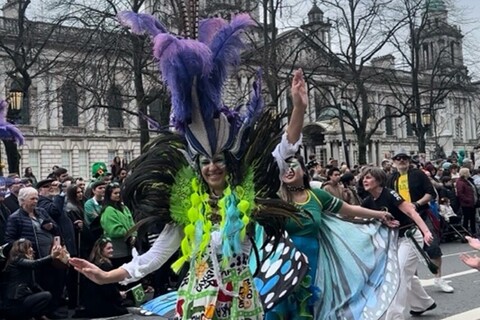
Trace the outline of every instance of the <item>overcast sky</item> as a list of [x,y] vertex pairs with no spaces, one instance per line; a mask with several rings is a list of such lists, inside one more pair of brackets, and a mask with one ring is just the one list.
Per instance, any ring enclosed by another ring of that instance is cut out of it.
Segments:
[[[464,35],[464,52],[465,62],[475,80],[480,80],[480,0],[446,0],[446,2],[451,2],[456,9],[449,12],[449,17],[452,24],[456,24],[460,26]],[[312,6],[313,0],[285,0],[296,4],[291,8],[284,10],[282,22],[285,27],[300,26],[302,22],[307,20],[307,13]],[[31,6],[41,12],[46,0],[32,0]],[[321,0],[316,1],[325,13],[325,19],[332,17],[333,12],[329,13],[328,7],[323,6]],[[7,0],[0,0],[1,7]],[[288,19],[285,17],[293,17],[293,19]]]

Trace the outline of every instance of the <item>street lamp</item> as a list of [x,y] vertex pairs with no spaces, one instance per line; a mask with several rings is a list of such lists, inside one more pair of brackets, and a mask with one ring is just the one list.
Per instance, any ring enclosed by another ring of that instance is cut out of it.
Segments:
[[411,110],[408,114],[409,119],[412,126],[416,126],[417,122],[417,114],[416,110]]
[[[426,111],[423,111],[421,115],[421,126],[428,130],[431,125],[431,122],[432,120],[430,112]],[[408,113],[408,115],[409,119],[412,126],[415,127],[417,126],[417,114],[416,110],[413,110]]]
[[16,79],[12,84],[10,89],[9,92],[9,106],[12,111],[16,111],[17,112],[21,109],[23,101],[23,90],[17,81]]
[[423,125],[427,130],[431,125],[431,116],[430,112],[426,111],[425,110],[422,114],[422,121]]

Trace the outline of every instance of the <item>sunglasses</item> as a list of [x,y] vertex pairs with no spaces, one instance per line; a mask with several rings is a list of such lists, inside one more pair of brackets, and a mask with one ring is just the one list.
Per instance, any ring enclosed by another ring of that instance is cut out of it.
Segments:
[[112,242],[111,238],[107,237],[104,237],[100,238],[100,243],[103,244],[110,242]]
[[403,160],[409,160],[409,157],[407,156],[398,156],[396,157],[395,157],[392,159],[398,161]]

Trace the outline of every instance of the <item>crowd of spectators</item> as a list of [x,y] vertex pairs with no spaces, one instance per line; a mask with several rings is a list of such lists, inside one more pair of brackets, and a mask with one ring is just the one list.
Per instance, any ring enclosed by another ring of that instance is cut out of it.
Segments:
[[[130,259],[131,250],[135,240],[134,235],[127,239],[127,233],[134,223],[132,215],[127,207],[123,205],[120,193],[120,187],[127,175],[126,162],[114,159],[109,173],[104,164],[100,166],[101,170],[92,173],[93,179],[89,181],[80,177],[71,177],[67,169],[54,166],[51,173],[44,179],[37,179],[30,167],[26,168],[23,177],[13,174],[0,180],[0,319],[25,319],[38,318],[61,319],[69,317],[68,309],[76,310],[79,317],[86,318],[112,316],[127,313],[124,304],[125,294],[115,285],[99,288],[85,278],[81,277],[68,263],[68,257],[80,257],[88,259],[105,269],[117,267]],[[98,309],[98,303],[110,306]]]
[[[93,179],[89,181],[80,177],[72,178],[67,169],[55,166],[45,179],[38,180],[30,168],[26,168],[23,177],[12,175],[0,181],[0,244],[8,244],[0,247],[4,256],[0,266],[0,318],[25,319],[47,317],[51,319],[68,318],[68,309],[76,309],[84,317],[102,317],[126,314],[124,288],[114,285],[101,287],[80,276],[66,261],[65,257],[80,257],[88,259],[104,270],[116,268],[131,260],[131,253],[134,246],[145,252],[161,230],[161,226],[152,225],[148,238],[136,240],[136,234],[130,231],[135,222],[129,208],[124,205],[121,198],[121,186],[128,174],[125,162],[115,157],[108,172],[105,165],[98,166],[92,173]],[[477,234],[477,221],[480,204],[480,169],[473,169],[473,162],[469,159],[459,160],[455,157],[427,162],[405,153],[410,167],[432,184],[431,199],[417,208],[421,214],[423,207],[433,211],[440,222],[458,218],[473,236]],[[307,165],[313,187],[321,188],[350,204],[361,205],[368,196],[362,186],[362,173],[372,165],[350,167],[331,158],[327,165],[323,165],[312,155]],[[396,181],[401,155],[381,160],[380,167],[391,180]],[[168,269],[167,265],[153,275],[157,295],[165,292],[169,286]],[[441,282],[438,286],[443,292],[453,292],[453,287]],[[441,238],[441,230],[434,221],[429,226],[437,235]],[[416,203],[412,197],[411,202]]]

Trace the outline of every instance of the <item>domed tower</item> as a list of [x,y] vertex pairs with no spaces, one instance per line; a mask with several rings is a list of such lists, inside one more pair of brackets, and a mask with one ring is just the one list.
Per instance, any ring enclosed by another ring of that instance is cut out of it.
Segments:
[[425,5],[424,19],[425,25],[423,29],[418,30],[421,49],[420,69],[426,71],[435,69],[454,68],[463,68],[463,36],[458,26],[449,24],[448,19],[448,10],[443,0],[426,0]]
[[307,15],[308,17],[308,23],[302,25],[301,28],[307,31],[309,36],[316,42],[329,48],[330,48],[330,31],[331,25],[328,21],[324,23],[324,13],[318,6],[316,0],[314,0],[313,5]]

